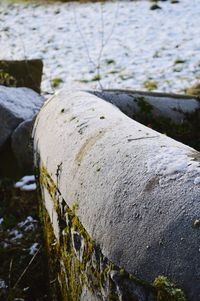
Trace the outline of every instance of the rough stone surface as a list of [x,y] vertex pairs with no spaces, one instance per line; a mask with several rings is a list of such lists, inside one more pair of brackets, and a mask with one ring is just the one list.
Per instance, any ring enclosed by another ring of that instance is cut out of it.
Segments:
[[23,170],[23,174],[28,173],[32,173],[33,171],[33,145],[31,137],[32,130],[35,119],[35,117],[31,118],[33,119],[26,120],[23,122],[19,124],[19,125],[14,131],[11,137],[11,147],[17,161],[19,167],[22,172]]
[[0,150],[9,138],[16,127],[23,121],[31,118],[37,113],[44,101],[43,97],[40,96],[35,92],[27,88],[11,88],[0,86],[0,118],[1,122],[0,131]]
[[[200,195],[200,154],[195,150],[142,125],[126,116],[116,107],[91,94],[83,92],[72,93],[63,91],[49,100],[40,112],[35,123],[34,139],[37,162],[46,169],[51,178],[50,183],[55,183],[59,193],[70,208],[77,207],[77,216],[89,235],[98,245],[105,257],[119,267],[145,281],[152,282],[159,275],[166,276],[184,290],[190,301],[196,301],[200,299],[199,221],[200,215],[199,199]],[[47,190],[47,185],[43,195],[46,208],[50,216],[55,236],[59,242],[63,232],[59,219],[52,201],[54,194],[51,189]],[[137,289],[138,300],[144,300],[144,290]],[[41,185],[46,181],[43,174]],[[62,206],[60,202],[60,212]]]

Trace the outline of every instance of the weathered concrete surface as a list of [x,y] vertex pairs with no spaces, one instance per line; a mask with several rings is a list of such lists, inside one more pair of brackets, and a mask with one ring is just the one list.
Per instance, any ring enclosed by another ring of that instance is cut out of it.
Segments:
[[99,97],[113,104],[119,108],[123,112],[128,116],[132,118],[136,117],[141,110],[141,106],[146,102],[152,106],[152,108],[149,108],[152,113],[155,117],[164,116],[170,119],[176,123],[180,123],[187,119],[187,113],[194,113],[195,111],[200,109],[200,105],[198,97],[193,96],[189,96],[177,94],[172,94],[154,92],[150,92],[126,90],[105,90],[103,91],[88,91]]
[[33,116],[38,112],[44,101],[42,97],[35,92],[27,88],[11,88],[0,86],[0,118],[1,122],[0,131],[0,148],[6,141],[11,134],[14,129],[22,122],[27,119],[31,118]]
[[164,93],[123,90],[107,90],[103,91],[93,91],[89,92],[115,105],[125,114],[135,120],[143,124],[169,136],[177,140],[193,147],[196,149],[200,150],[200,101],[198,97],[192,96],[187,96],[175,94],[168,94]]
[[[32,90],[25,88],[13,88],[2,86],[0,86],[0,118],[1,122],[0,129],[0,178],[5,177],[18,178],[28,172],[29,173],[33,172],[33,153],[31,137],[31,129],[28,122],[33,119],[44,102],[44,98]],[[26,125],[23,124],[24,121]]]
[[16,128],[12,134],[11,139],[11,147],[14,155],[17,161],[19,169],[24,171],[23,172],[24,174],[33,172],[34,168],[33,163],[33,143],[31,137],[33,126],[36,116],[33,116],[33,118],[23,121],[25,122],[20,123],[18,127]]
[[[103,255],[108,261],[130,273],[150,283],[159,275],[166,276],[184,290],[189,300],[196,301],[200,299],[200,266],[199,253],[200,209],[199,205],[200,189],[200,154],[193,149],[140,124],[126,116],[116,107],[91,94],[83,92],[71,93],[67,91],[58,94],[45,103],[36,120],[34,132],[35,156],[40,168],[40,181],[45,207],[50,218],[56,240],[55,244],[67,255],[66,245],[72,240],[71,245],[74,251],[70,250],[70,258],[77,254],[80,263],[88,247],[87,235],[98,245]],[[130,293],[128,297],[121,292],[120,280],[115,287],[118,293],[115,300],[130,300],[186,300],[183,296],[175,297],[166,293],[158,293],[154,292],[153,298],[151,288],[147,295],[143,285],[132,292],[133,285],[124,285],[125,288],[130,287]],[[60,266],[63,273],[68,275],[69,264],[60,257]],[[117,272],[115,267],[114,272],[110,271],[109,278],[115,283]],[[75,243],[73,234],[74,228],[79,234],[79,243]],[[108,295],[98,295],[98,300],[109,300]],[[85,275],[86,267],[81,265],[79,270]],[[69,298],[69,300],[85,300],[77,293],[78,299]],[[78,228],[73,222],[78,219]],[[89,301],[95,298],[88,297]]]
[[10,136],[14,129],[23,121],[33,117],[39,110],[42,105],[44,101],[42,97],[35,92],[27,88],[11,88],[0,86],[0,118],[1,122],[0,131],[0,149],[6,141]]

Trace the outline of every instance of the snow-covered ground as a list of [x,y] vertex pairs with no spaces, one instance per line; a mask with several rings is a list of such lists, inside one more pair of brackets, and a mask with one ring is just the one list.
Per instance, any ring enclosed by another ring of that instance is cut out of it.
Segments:
[[83,87],[95,87],[114,88],[151,89],[170,92],[180,92],[197,81],[200,77],[200,0],[182,0],[177,4],[172,4],[168,1],[159,3],[163,9],[153,11],[149,9],[151,4],[147,1],[112,1],[104,3],[90,3],[80,4],[75,2],[69,3],[57,3],[45,5],[37,4],[14,4],[10,5],[0,2],[0,59],[40,58],[44,59],[44,74],[42,88],[44,92],[52,92],[52,86]]

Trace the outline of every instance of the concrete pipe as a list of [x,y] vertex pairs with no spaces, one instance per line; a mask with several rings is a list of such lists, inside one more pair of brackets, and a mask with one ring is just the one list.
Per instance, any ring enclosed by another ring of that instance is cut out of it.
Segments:
[[[41,214],[43,219],[49,263],[52,300],[83,301],[121,300],[126,301],[200,301],[200,207],[199,203],[200,193],[200,153],[194,149],[170,138],[129,118],[115,106],[92,93],[62,91],[45,103],[37,118],[34,129],[34,139],[35,161],[41,194]],[[191,112],[198,110],[198,101],[193,99],[194,106],[190,107]]]

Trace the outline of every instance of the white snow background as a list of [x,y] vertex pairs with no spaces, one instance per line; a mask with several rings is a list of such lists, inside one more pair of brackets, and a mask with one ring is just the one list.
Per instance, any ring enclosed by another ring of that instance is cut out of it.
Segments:
[[[157,84],[156,90],[167,92],[182,92],[188,87],[195,83],[200,76],[200,0],[180,0],[179,4],[172,4],[168,1],[158,3],[163,8],[155,11],[150,10],[151,3],[147,1],[110,1],[103,3],[86,3],[82,4],[75,2],[68,3],[38,4],[12,4],[0,3],[0,59],[42,58],[44,62],[44,73],[42,85],[43,93],[52,92],[51,80],[58,78],[64,82],[58,87],[99,87],[99,82],[95,81],[96,75],[100,74],[102,88],[128,88],[145,90],[145,81],[152,80]],[[97,69],[100,64],[99,74]]]

